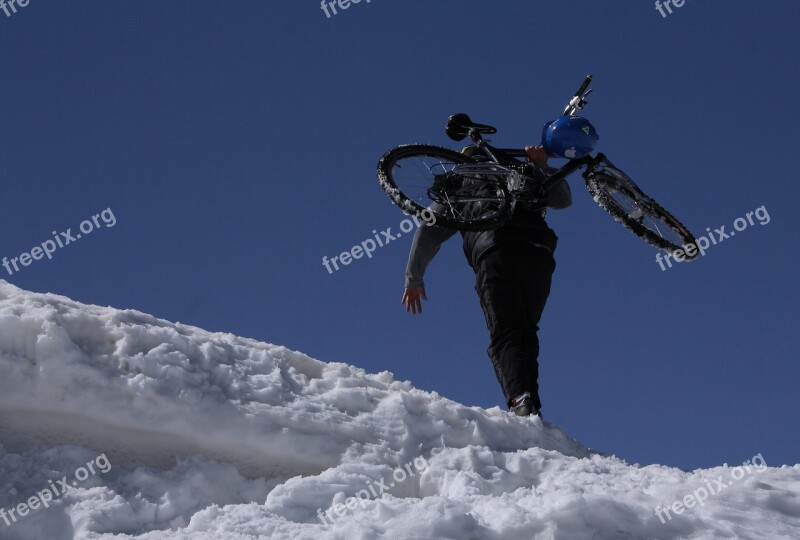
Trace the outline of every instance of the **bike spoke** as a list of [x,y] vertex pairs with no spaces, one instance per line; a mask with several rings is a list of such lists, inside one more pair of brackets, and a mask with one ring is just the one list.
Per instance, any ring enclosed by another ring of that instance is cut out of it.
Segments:
[[[465,230],[485,230],[505,221],[510,216],[511,199],[506,187],[502,169],[498,169],[497,174],[483,173],[478,164],[473,162],[467,157],[451,150],[427,145],[406,145],[390,150],[380,161],[378,174],[381,185],[391,199],[408,213],[429,210],[440,225]],[[461,175],[457,169],[460,165],[466,167],[466,175]]]
[[[480,191],[492,189],[496,182],[489,179],[471,177],[466,180],[471,186],[463,187],[464,177],[455,177],[452,183],[458,189],[452,189],[446,185],[449,180],[446,176],[459,164],[429,156],[412,156],[397,161],[393,167],[393,180],[408,198],[423,206],[428,206],[432,203],[443,204],[450,216],[460,220],[472,219],[474,205],[478,205],[499,207],[505,204],[505,196],[501,193],[493,194],[479,194]],[[436,187],[436,181],[444,177],[443,187]]]

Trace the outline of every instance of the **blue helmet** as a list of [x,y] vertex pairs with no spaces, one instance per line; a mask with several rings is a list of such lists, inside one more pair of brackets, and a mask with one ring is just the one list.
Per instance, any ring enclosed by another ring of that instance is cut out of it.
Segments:
[[580,158],[591,152],[594,148],[599,138],[593,125],[587,119],[577,116],[563,116],[544,125],[542,136],[542,144],[547,154],[569,159]]

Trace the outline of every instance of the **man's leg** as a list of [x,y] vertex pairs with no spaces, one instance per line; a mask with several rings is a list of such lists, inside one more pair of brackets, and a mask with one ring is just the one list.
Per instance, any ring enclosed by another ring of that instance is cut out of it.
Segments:
[[550,292],[552,276],[555,268],[555,261],[551,253],[544,249],[533,246],[520,269],[523,273],[520,277],[523,284],[524,306],[524,341],[523,350],[524,356],[527,360],[528,390],[531,394],[536,410],[541,409],[538,382],[538,358],[539,354],[538,325],[540,320]]
[[481,259],[476,267],[476,287],[490,336],[490,344],[487,351],[507,402],[518,394],[514,394],[522,385],[520,380],[512,380],[513,365],[517,364],[522,353],[520,349],[523,339],[521,320],[523,316],[519,284],[515,282],[512,270],[513,260],[510,265],[507,257],[501,256],[500,247],[495,247]]
[[538,324],[550,290],[551,277],[555,264],[551,254],[547,250],[523,244],[499,246],[486,255],[478,264],[476,286],[490,334],[490,345],[487,351],[491,359],[507,402],[525,392],[530,392],[536,408],[541,408],[538,392]]

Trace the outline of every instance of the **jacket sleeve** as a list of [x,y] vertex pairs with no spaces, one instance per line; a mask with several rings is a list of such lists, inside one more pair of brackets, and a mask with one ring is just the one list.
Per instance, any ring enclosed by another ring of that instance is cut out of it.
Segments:
[[[563,179],[551,188],[547,194],[546,203],[547,207],[555,209],[563,209],[571,206],[572,200],[570,187],[566,179]],[[530,163],[528,165],[530,174],[538,178],[543,178],[556,172],[559,169],[552,167],[540,167]]]
[[405,287],[424,287],[424,282],[423,277],[427,267],[438,252],[442,244],[456,233],[458,230],[422,223],[416,231],[413,239],[405,274]]
[[556,209],[563,209],[571,206],[572,202],[571,191],[568,183],[565,178],[550,189],[547,195],[547,206]]
[[[571,206],[572,202],[571,191],[568,183],[566,179],[563,179],[550,189],[547,195],[547,207],[555,209],[563,209]],[[559,169],[552,167],[546,167],[545,170],[546,174],[551,175]]]

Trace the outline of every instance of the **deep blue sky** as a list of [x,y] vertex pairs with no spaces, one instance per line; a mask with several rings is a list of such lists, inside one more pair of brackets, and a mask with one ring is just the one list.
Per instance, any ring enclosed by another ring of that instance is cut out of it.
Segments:
[[771,219],[711,248],[703,259],[662,272],[655,261],[655,251],[616,224],[590,200],[579,175],[572,178],[574,205],[549,217],[560,238],[553,289],[541,327],[541,385],[545,416],[587,445],[639,463],[661,463],[688,468],[742,462],[760,451],[769,465],[798,462],[798,229],[798,37],[799,3],[790,0],[705,2],[691,1],[664,19],[649,1],[588,2],[364,1],[328,20],[316,0],[211,2],[206,0],[33,2],[9,18],[0,11],[0,177],[2,184],[0,256],[13,258],[84,220],[110,207],[117,221],[10,275],[0,267],[4,279],[29,290],[60,293],[83,302],[142,310],[167,319],[281,344],[326,361],[345,361],[375,372],[384,370],[466,404],[491,407],[503,400],[486,352],[488,334],[458,237],[446,244],[426,275],[428,298],[422,317],[407,316],[400,304],[410,233],[329,276],[321,263],[386,228],[396,230],[403,217],[378,187],[374,167],[383,152],[400,143],[423,142],[453,146],[441,129],[448,115],[459,111],[500,128],[493,141],[502,147],[537,143],[542,123],[556,116],[585,74],[595,74],[594,93],[584,114],[598,127],[601,150],[699,235],[765,205]]

